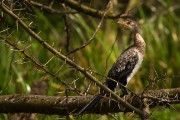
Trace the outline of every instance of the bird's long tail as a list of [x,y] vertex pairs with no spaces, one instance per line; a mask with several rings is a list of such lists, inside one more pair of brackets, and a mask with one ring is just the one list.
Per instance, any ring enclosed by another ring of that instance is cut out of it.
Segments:
[[99,94],[92,99],[91,102],[84,106],[79,112],[75,113],[75,115],[79,115],[86,111],[95,106],[97,102],[101,99],[104,94],[100,93],[102,94]]

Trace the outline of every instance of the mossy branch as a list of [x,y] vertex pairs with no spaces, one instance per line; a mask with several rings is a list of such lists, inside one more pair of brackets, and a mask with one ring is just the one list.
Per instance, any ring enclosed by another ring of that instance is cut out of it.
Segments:
[[[50,114],[67,115],[71,114],[75,111],[80,109],[85,105],[91,100],[93,96],[80,96],[62,97],[52,96],[32,95],[3,95],[5,96],[0,96],[0,112],[3,113],[21,113],[19,112],[28,113],[33,113]],[[159,106],[164,106],[172,104],[179,104],[180,102],[180,88],[176,88],[172,89],[151,90],[150,90],[144,93],[144,95],[146,98],[146,105],[147,103],[150,108],[153,108]],[[123,107],[123,105],[114,101],[109,101],[109,99],[107,99],[103,98],[95,107],[85,113],[87,114],[91,113],[96,114],[119,113],[117,112],[130,112],[132,111],[127,108]],[[138,97],[134,95],[129,95],[125,97],[126,101],[134,106],[142,110],[143,106],[142,100]]]

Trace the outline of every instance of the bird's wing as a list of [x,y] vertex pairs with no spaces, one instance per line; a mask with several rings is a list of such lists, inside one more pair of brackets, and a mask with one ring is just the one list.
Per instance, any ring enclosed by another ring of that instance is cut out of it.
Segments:
[[[127,78],[132,72],[135,67],[136,63],[137,64],[139,57],[137,51],[134,50],[134,48],[131,48],[127,50],[121,54],[121,55],[114,64],[110,70],[108,74],[108,77],[117,81],[124,85],[128,84],[127,83]],[[109,88],[113,90],[116,86],[116,82],[114,82],[111,80],[107,79],[106,84]]]

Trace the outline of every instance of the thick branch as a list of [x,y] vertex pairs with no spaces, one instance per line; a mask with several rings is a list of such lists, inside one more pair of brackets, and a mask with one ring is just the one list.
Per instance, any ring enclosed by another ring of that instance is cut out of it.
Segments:
[[[53,114],[64,115],[71,114],[73,111],[78,110],[86,104],[92,99],[92,96],[83,96],[63,97],[48,96],[32,95],[3,95],[5,96],[0,96],[0,112],[3,113],[17,113],[21,112],[28,113],[36,113],[49,114]],[[180,88],[175,88],[177,89],[168,89],[154,90],[150,90],[143,94],[147,97],[147,103],[151,109],[152,108],[158,106],[162,106],[168,104],[176,104],[180,103]],[[85,113],[104,114],[110,113],[125,112],[129,112],[132,111],[128,109],[123,107],[121,103],[116,103],[118,102],[112,101],[110,103],[108,99],[102,99],[95,107]],[[141,109],[143,107],[142,104],[141,98],[136,96],[130,95],[128,95],[125,99],[134,106]]]
[[[67,6],[78,11],[79,12],[81,12],[87,15],[98,18],[102,18],[104,15],[104,11],[100,10],[94,9],[85,5],[83,5],[73,0],[63,0],[59,1],[56,2],[64,3]],[[78,12],[64,12],[51,8],[51,6],[47,6],[37,2],[30,0],[24,0],[27,2],[32,5],[36,7],[39,7],[44,9],[53,13],[62,14],[75,14]],[[111,12],[109,12],[109,13],[105,15],[105,18],[111,19],[124,18],[129,16],[125,14],[115,14]]]
[[[102,18],[104,14],[104,11],[94,9],[85,5],[80,4],[78,3],[74,0],[63,0],[59,1],[74,9],[78,11],[86,14],[87,15],[94,16],[92,17]],[[105,18],[114,19],[120,18],[121,16],[121,18],[126,17],[128,16],[121,14],[119,14],[109,13],[105,15]],[[57,2],[59,2],[58,0]]]

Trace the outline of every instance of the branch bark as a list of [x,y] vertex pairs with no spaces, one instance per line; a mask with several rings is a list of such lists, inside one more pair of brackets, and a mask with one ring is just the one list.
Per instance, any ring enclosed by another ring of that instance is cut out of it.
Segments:
[[[79,96],[63,97],[51,96],[31,95],[3,95],[5,96],[0,96],[0,112],[3,113],[21,113],[19,112],[28,113],[32,113],[51,114],[66,115],[71,114],[75,111],[80,109],[81,108],[91,100],[93,96]],[[175,88],[173,89],[172,89],[150,90],[144,93],[145,98],[147,103],[150,108],[153,108],[157,106],[163,106],[173,104],[179,104],[180,102],[180,88]],[[95,107],[85,113],[102,114],[112,113],[123,112],[128,112],[132,111],[127,108],[123,107],[123,106],[120,102],[119,104],[113,100],[109,101],[109,99],[107,99],[103,98]],[[140,97],[132,95],[125,96],[125,100],[132,105],[135,106],[140,109],[143,109],[143,104],[141,98],[140,100],[141,95],[139,95]]]

